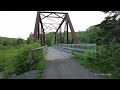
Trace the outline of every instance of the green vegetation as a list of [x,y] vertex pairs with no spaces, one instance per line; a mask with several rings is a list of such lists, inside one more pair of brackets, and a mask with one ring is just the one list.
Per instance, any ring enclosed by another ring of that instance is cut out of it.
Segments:
[[119,61],[120,59],[120,25],[119,27],[120,21],[119,14],[116,10],[115,12],[109,12],[114,14],[111,17],[111,15],[107,17],[106,18],[105,20],[101,22],[102,23],[98,25],[101,29],[98,33],[98,37],[96,43],[98,47],[97,48],[97,53],[98,51],[97,56],[99,57],[98,60],[103,60],[105,61],[103,62],[107,64],[103,66],[108,66],[107,70],[106,71],[106,72],[110,72],[112,74],[111,77],[108,78],[114,78],[119,79],[120,77],[120,67],[119,69],[120,65]]
[[96,53],[94,52],[82,52],[84,53],[80,52],[82,53],[76,53],[73,58],[82,65],[88,68],[92,71],[92,69],[96,69],[98,67],[96,67],[98,63],[96,57]]
[[51,45],[55,44],[55,38],[54,40],[55,36],[54,32],[50,32],[46,34],[46,45],[49,46],[53,46]]
[[[94,72],[100,74],[100,73],[104,74],[108,74],[110,75],[106,75],[102,76],[105,78],[112,79],[119,79],[120,77],[120,28],[119,23],[120,25],[120,20],[118,12],[113,12],[115,11],[109,13],[113,13],[113,16],[110,16],[106,17],[106,19],[99,24],[94,26],[91,26],[96,28],[96,30],[92,28],[94,30],[89,30],[88,34],[87,31],[83,32],[82,32],[81,36],[83,41],[81,42],[86,43],[90,43],[93,38],[92,39],[93,36],[95,41],[96,39],[96,44],[97,44],[96,48],[96,52],[87,52],[76,54],[74,57],[76,61],[77,61],[84,66]],[[91,31],[95,31],[94,33]],[[87,38],[87,37],[91,37],[91,38]],[[83,37],[82,35],[84,33]],[[91,34],[89,34],[89,33],[93,33]],[[83,48],[85,47],[80,47]],[[90,48],[85,48],[88,49]],[[106,12],[108,12],[107,10]]]
[[106,46],[97,46],[98,50],[97,48],[97,52],[89,52],[79,53],[75,54],[73,58],[79,63],[87,68],[88,68],[95,73],[112,74],[109,76],[105,76],[105,78],[112,79],[119,79],[120,77],[120,60],[119,62],[120,58],[120,44],[115,44],[117,45],[112,45],[108,47],[109,46],[104,47]]
[[79,40],[80,45],[81,43],[90,44],[96,43],[97,35],[98,31],[102,30],[100,28],[95,26],[93,26],[89,27],[86,31],[82,31],[76,32],[76,33]]
[[[78,38],[80,44],[83,43],[88,43],[86,44],[90,43],[88,44],[92,43],[90,44],[96,43],[97,36],[97,32],[102,29],[98,28],[100,27],[94,26],[89,27],[86,31],[82,31],[76,32],[76,34]],[[51,45],[55,44],[55,38],[54,40],[55,36],[55,33],[53,32],[49,32],[51,33],[46,34],[46,44],[49,46],[53,46]],[[66,43],[66,31],[64,34],[64,32],[62,32],[60,33],[59,31],[58,35],[59,37],[61,33],[61,36],[62,40],[60,41],[58,37],[57,39],[57,43],[62,43],[60,42],[64,43],[62,42]],[[72,36],[71,32],[68,32],[69,39],[69,43],[72,44],[73,44]],[[64,40],[63,38],[64,36]],[[65,34],[65,37],[64,35]]]
[[1,46],[0,53],[0,69],[1,67],[0,71],[4,71],[4,70],[6,66],[6,62],[8,62],[13,59],[13,56],[14,58],[17,52],[19,50],[14,48],[13,50],[13,47]]
[[[120,22],[119,13],[116,11],[111,11],[112,14],[111,15],[106,17],[105,20],[100,23],[100,24],[89,27],[86,31],[82,31],[76,32],[80,44],[85,44],[96,43],[97,46],[81,46],[81,48],[89,50],[96,50],[96,52],[86,52],[76,53],[73,58],[75,58],[76,61],[92,71],[96,73],[110,74],[112,75],[106,76],[102,76],[109,79],[119,79],[120,77]],[[31,32],[29,36],[26,41],[20,38],[16,39],[17,38],[12,38],[0,37],[0,78],[3,76],[7,77],[7,76],[12,74],[13,73],[20,74],[30,70],[39,70],[38,74],[36,77],[36,79],[40,79],[41,78],[41,74],[43,71],[45,67],[45,63],[44,56],[42,52],[42,51],[37,50],[32,52],[32,57],[33,57],[32,62],[31,64],[28,58],[29,53],[30,49],[40,47],[40,42],[38,43],[39,42],[34,43],[34,41],[32,33]],[[53,46],[51,45],[55,44],[54,36],[54,32],[52,32],[47,34],[46,35],[46,44],[49,46]],[[69,31],[69,36],[70,42],[71,44],[73,43],[71,34]],[[64,37],[64,33],[61,33],[62,37],[63,38]],[[109,13],[109,12],[110,11],[104,11],[105,13]],[[63,41],[66,43],[65,40],[66,40],[66,36]],[[59,36],[60,34],[60,33],[58,34]],[[61,41],[57,42],[60,43],[60,42]]]
[[32,44],[34,42],[34,38],[32,32],[29,34],[29,36],[26,41],[27,44]]
[[4,37],[0,37],[0,46],[14,46],[22,44],[25,44],[26,42],[27,41],[21,38],[10,38]]
[[[40,47],[40,42],[35,42],[32,44],[24,44],[22,43],[22,39],[17,40],[16,38],[18,45],[12,46],[9,44],[5,44],[8,46],[2,45],[0,47],[0,72],[1,72],[0,74],[1,78],[8,78],[9,75],[14,74],[14,73],[18,75],[27,71],[34,70],[38,70],[40,71],[39,75],[41,75],[42,71],[44,70],[45,64],[44,56],[42,51],[40,50],[38,50],[32,51],[32,63],[30,63],[30,61],[28,57],[30,50],[31,49],[32,49]],[[1,41],[5,41],[2,39],[12,39],[10,38],[2,38]]]

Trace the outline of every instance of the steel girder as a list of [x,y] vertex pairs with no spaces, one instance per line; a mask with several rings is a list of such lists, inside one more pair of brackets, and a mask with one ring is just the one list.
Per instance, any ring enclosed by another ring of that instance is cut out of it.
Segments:
[[[57,42],[65,43],[64,42],[65,39],[68,45],[69,43],[68,28],[68,24],[72,35],[72,37],[74,44],[78,44],[78,39],[75,32],[71,21],[68,13],[56,12],[45,12],[43,11],[39,12],[41,11],[37,12],[36,20],[35,25],[34,31],[34,35],[33,35],[35,39],[36,40],[40,38],[41,40],[41,45],[44,46],[45,44],[45,30],[43,26],[44,26],[44,23],[41,21],[44,20],[46,18],[47,18],[52,21],[54,21],[54,23],[58,23],[56,22],[55,21],[50,19],[51,18],[57,18],[55,19],[60,18],[62,19],[62,20],[58,27],[56,27],[56,31],[54,32],[55,34],[55,42],[57,45]],[[61,32],[58,36],[58,32],[65,21],[66,21],[66,30],[67,28],[66,33],[67,31],[66,40],[65,38],[64,40],[65,36],[62,36]],[[47,27],[48,29],[50,25],[54,26],[55,27],[53,24],[51,24]],[[48,13],[48,15],[44,15],[44,13]],[[55,16],[51,16],[52,14],[57,15]],[[62,16],[58,15],[60,14],[64,14]],[[43,17],[42,19],[40,15],[43,15]],[[47,23],[49,24],[50,23],[46,22]],[[59,41],[56,40],[60,39],[59,40]]]

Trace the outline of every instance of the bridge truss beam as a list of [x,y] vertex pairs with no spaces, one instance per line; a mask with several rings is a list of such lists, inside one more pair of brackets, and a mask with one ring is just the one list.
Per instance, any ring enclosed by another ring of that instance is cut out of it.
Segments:
[[[51,24],[47,22],[45,22],[49,24],[50,25],[46,26],[48,29],[50,26],[54,26],[54,28],[56,28],[56,31],[54,32],[55,34],[55,42],[56,44],[61,43],[63,43],[63,45],[66,41],[66,44],[70,44],[70,41],[68,33],[70,32],[68,32],[68,28],[69,26],[72,35],[72,39],[74,44],[78,44],[78,39],[75,32],[71,21],[68,13],[56,12],[49,12],[39,11],[38,13],[37,11],[36,22],[35,21],[34,35],[33,34],[35,41],[40,39],[41,41],[41,45],[44,46],[45,46],[45,32],[46,28],[44,30],[45,23],[41,22],[46,18],[52,21],[56,24],[60,26],[56,27],[55,27],[52,22],[52,24]],[[61,23],[59,23],[49,18],[54,18],[58,19],[56,18],[60,18],[62,19]],[[61,27],[62,26],[65,21],[65,24],[64,33],[62,36]],[[51,16],[52,14],[57,15],[55,16]],[[47,13],[48,13],[48,15],[43,15]],[[63,14],[61,17],[60,14]],[[40,16],[42,15],[43,17]],[[66,40],[65,38],[66,35]]]

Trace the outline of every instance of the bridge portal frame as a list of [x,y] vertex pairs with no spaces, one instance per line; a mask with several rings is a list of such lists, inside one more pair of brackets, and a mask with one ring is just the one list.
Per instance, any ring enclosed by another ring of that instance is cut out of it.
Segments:
[[[58,34],[58,32],[65,21],[66,21],[66,24],[65,24],[67,28],[66,27],[67,31],[66,29],[67,32],[66,41],[67,44],[71,43],[69,41],[68,30],[68,26],[69,26],[72,36],[74,44],[78,44],[78,42],[79,44],[78,39],[75,32],[70,18],[68,13],[58,12],[49,12],[41,11],[37,11],[36,22],[35,23],[34,34],[33,34],[35,41],[40,39],[41,41],[41,45],[44,46],[45,46],[45,28],[42,26],[44,25],[42,21],[44,18],[61,18],[62,20],[57,29],[56,28],[55,37],[55,42],[57,45],[57,38],[59,37],[56,37],[60,35],[56,35]],[[61,38],[63,36],[59,36],[61,37],[59,38],[61,40],[59,41],[64,40],[66,39]],[[51,14],[55,14],[57,17],[50,16]],[[44,15],[44,13],[50,13],[48,15]],[[59,16],[59,14],[63,14],[63,16]],[[41,16],[42,15],[45,17],[41,18]],[[64,41],[63,42],[64,44]]]

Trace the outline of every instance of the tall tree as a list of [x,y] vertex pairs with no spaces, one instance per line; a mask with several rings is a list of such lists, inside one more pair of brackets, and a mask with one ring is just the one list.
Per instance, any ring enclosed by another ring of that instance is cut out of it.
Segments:
[[34,39],[32,31],[29,35],[29,37],[27,39],[27,44],[30,44],[34,42]]
[[120,43],[120,20],[119,15],[120,17],[119,11],[104,11],[102,12],[109,13],[109,16],[106,17],[104,21],[103,21],[98,25],[101,29],[101,30],[98,34],[99,40],[97,40],[97,43],[101,44],[99,43],[104,44],[111,44]]

